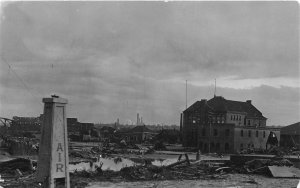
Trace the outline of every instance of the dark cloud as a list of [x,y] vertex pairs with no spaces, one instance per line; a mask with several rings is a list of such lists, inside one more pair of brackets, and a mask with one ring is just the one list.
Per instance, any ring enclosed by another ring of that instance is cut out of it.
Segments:
[[[40,98],[55,93],[67,97],[70,102],[70,115],[89,121],[112,121],[117,118],[126,119],[134,118],[137,111],[141,112],[149,122],[166,123],[178,123],[180,111],[185,107],[184,80],[188,79],[191,83],[200,81],[202,86],[191,86],[191,100],[210,97],[213,89],[209,86],[214,78],[230,77],[233,82],[237,80],[274,78],[299,79],[299,29],[298,6],[296,2],[173,2],[169,3],[157,2],[12,2],[2,7],[0,44],[1,48],[0,84],[1,106],[7,107],[0,110],[8,116],[14,114],[27,115],[40,112]],[[225,97],[235,100],[247,100],[239,96],[251,97],[268,116],[271,124],[283,124],[297,119],[294,112],[299,111],[299,91],[289,87],[274,88],[267,86],[261,86],[247,90],[237,90],[236,87],[221,90]],[[4,61],[8,62],[28,86],[36,96],[32,96],[8,68]],[[281,105],[284,112],[275,109],[273,104]],[[285,119],[277,118],[281,112]],[[28,105],[33,107],[26,111]],[[39,105],[29,105],[36,102]],[[271,106],[265,101],[272,102]]]

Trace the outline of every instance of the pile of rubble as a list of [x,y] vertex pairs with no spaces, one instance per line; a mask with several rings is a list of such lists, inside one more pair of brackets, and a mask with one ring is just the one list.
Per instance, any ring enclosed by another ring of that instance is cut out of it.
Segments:
[[35,155],[38,153],[39,145],[38,140],[33,138],[21,137],[13,137],[7,136],[2,138],[2,147],[7,148],[10,154],[13,155]]
[[204,179],[223,178],[224,173],[220,171],[215,171],[215,169],[213,166],[209,167],[210,166],[203,164],[205,163],[199,163],[201,164],[191,165],[180,165],[168,168],[169,167],[159,167],[151,165],[152,166],[144,166],[140,167],[136,166],[128,167],[123,168],[120,172],[121,172],[122,177],[128,181],[133,181],[156,180],[176,180],[183,179],[187,180]]
[[36,162],[33,161],[29,159],[21,158],[18,158],[0,163],[0,173],[3,174],[15,174],[16,172],[21,175],[24,173],[31,173],[35,170],[36,166]]
[[93,159],[97,156],[94,154],[90,151],[86,151],[82,152],[82,151],[71,150],[69,153],[69,157],[71,158],[75,158],[76,160],[76,158],[83,159]]
[[[155,166],[150,163],[152,162],[145,162],[144,165],[139,165],[122,168],[120,171],[105,170],[101,169],[103,164],[97,167],[95,171],[76,171],[70,174],[72,187],[85,187],[89,182],[102,181],[120,182],[123,181],[141,181],[164,180],[183,180],[214,179],[222,179],[227,177],[228,175],[237,173],[246,174],[258,174],[267,175],[275,177],[283,176],[284,177],[300,177],[300,175],[292,168],[293,164],[287,159],[255,159],[241,164],[237,164],[230,162],[216,162],[199,160],[197,161],[190,161],[187,155],[183,155],[186,159],[180,159],[183,157],[179,157],[177,162],[164,166]],[[6,175],[6,177],[12,177],[4,184],[0,184],[1,186],[10,187],[38,187],[38,185],[35,181],[34,176],[36,165],[31,160],[21,158],[1,163],[0,164],[0,173]],[[70,152],[73,157],[90,157],[93,155],[89,153],[82,154]],[[285,174],[276,174],[276,170],[281,167],[285,170],[294,170]],[[118,157],[113,160],[116,163],[122,162],[122,158]]]

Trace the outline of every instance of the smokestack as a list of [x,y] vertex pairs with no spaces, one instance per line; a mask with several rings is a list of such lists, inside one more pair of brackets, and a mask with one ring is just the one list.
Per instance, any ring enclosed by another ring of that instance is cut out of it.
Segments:
[[141,124],[143,124],[143,118],[141,116]]
[[139,113],[137,113],[137,125],[139,125],[140,124]]

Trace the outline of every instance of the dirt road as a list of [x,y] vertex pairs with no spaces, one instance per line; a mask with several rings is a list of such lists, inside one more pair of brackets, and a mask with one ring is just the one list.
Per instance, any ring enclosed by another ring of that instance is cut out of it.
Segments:
[[300,180],[298,179],[289,179],[283,178],[279,179],[271,178],[266,177],[257,175],[233,174],[228,174],[225,179],[197,180],[182,180],[160,181],[151,181],[129,182],[119,182],[115,183],[111,182],[92,182],[86,187],[91,188],[150,188],[213,188],[217,187],[228,188],[255,188],[259,187],[266,188],[296,188]]

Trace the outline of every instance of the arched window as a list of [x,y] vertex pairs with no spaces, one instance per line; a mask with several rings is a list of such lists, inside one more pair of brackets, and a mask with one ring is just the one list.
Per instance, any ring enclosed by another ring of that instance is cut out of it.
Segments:
[[215,145],[212,141],[210,144],[210,150],[211,152],[214,151],[215,147]]
[[225,152],[228,152],[229,150],[229,144],[227,143],[225,143]]
[[220,143],[217,143],[216,146],[216,151],[219,152],[220,150]]
[[200,140],[199,145],[199,149],[202,150],[203,148],[203,144]]
[[207,152],[208,150],[208,146],[206,142],[204,145],[204,152]]
[[214,129],[214,136],[218,136],[218,130],[216,129]]
[[225,136],[228,137],[230,133],[230,131],[231,130],[227,129],[225,131]]

